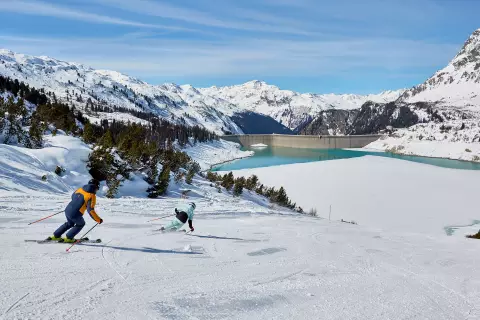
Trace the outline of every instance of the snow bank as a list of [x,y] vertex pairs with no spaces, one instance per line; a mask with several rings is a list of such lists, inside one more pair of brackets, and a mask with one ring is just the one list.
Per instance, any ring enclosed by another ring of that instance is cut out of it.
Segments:
[[250,146],[253,148],[264,148],[268,147],[268,145],[260,143],[258,144],[254,144]]
[[205,143],[198,143],[192,147],[188,147],[182,150],[188,154],[191,158],[198,162],[203,170],[209,169],[212,165],[233,160],[235,159],[247,157],[253,155],[253,151],[244,151],[240,150],[240,145],[236,143],[223,140],[219,139],[221,140]]
[[382,140],[378,140],[368,145],[366,148],[381,151],[390,151],[401,154],[453,159],[457,160],[474,161],[480,161],[480,143],[451,142],[429,141],[409,141],[405,139],[389,137]]
[[[62,193],[71,191],[83,184],[91,178],[86,168],[86,164],[90,150],[80,139],[64,135],[60,130],[57,136],[45,136],[45,148],[41,149],[30,149],[2,144],[0,144],[0,188],[6,191],[18,191],[28,193],[37,193],[41,192],[56,193]],[[61,166],[66,170],[61,177],[54,173],[57,166]],[[41,180],[43,176],[46,176],[46,181]]]
[[436,123],[418,124],[409,128],[397,130],[391,137],[384,137],[366,146],[365,149],[371,149],[385,151],[391,151],[396,153],[432,157],[445,158],[469,161],[480,161],[480,123],[473,121],[467,121],[457,120],[444,123]]
[[[91,148],[78,138],[66,135],[60,129],[56,136],[48,135],[44,136],[45,147],[41,149],[29,149],[21,147],[0,144],[0,190],[7,192],[18,192],[32,194],[52,193],[56,194],[69,193],[84,185],[92,178],[88,171],[87,163]],[[142,176],[133,174],[131,178],[123,182],[118,191],[118,197],[127,196],[146,197],[148,185],[144,180]],[[98,195],[103,197],[108,190],[104,181]],[[65,170],[59,177],[55,172],[57,165]],[[46,176],[46,181],[41,179]]]
[[320,216],[328,218],[330,204],[332,208],[332,220],[344,219],[348,221],[354,220],[360,225],[376,227],[388,230],[411,232],[425,232],[443,234],[446,226],[471,224],[473,220],[479,220],[478,204],[478,181],[480,181],[480,172],[449,169],[395,159],[371,156],[366,157],[261,168],[233,171],[235,176],[249,176],[256,173],[262,183],[269,186],[284,187],[289,197],[305,210],[316,208]]

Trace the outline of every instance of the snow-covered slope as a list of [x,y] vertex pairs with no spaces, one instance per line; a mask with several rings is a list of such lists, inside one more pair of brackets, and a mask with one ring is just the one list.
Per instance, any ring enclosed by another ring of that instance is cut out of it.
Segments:
[[462,108],[476,112],[480,112],[480,28],[471,35],[455,58],[444,68],[435,73],[434,75],[423,83],[405,92],[399,100],[409,102],[425,101],[430,102],[438,102],[441,106]]
[[[222,134],[224,130],[236,133],[242,133],[241,129],[228,117],[236,111],[234,106],[227,102],[210,97],[204,97],[193,88],[188,86],[182,87],[171,84],[167,84],[160,86],[154,86],[135,78],[113,71],[92,69],[81,64],[62,61],[47,57],[38,57],[15,53],[8,50],[0,49],[0,74],[26,83],[38,89],[44,89],[46,93],[53,92],[56,98],[74,105],[83,110],[91,108],[92,104],[109,108],[115,107],[144,112],[150,112],[173,122],[202,126],[212,131]],[[89,115],[92,120],[113,118],[111,113],[96,112]],[[142,122],[141,120],[124,113],[113,117],[118,120]],[[49,97],[54,98],[53,94]]]
[[379,228],[385,231],[419,232],[445,236],[445,228],[454,225],[470,225],[474,220],[479,220],[478,208],[478,181],[480,181],[480,171],[447,169],[430,165],[383,157],[366,156],[356,158],[285,165],[232,171],[235,177],[242,176],[247,177],[254,173],[267,186],[284,187],[288,195],[301,207],[306,211],[315,208],[319,216],[338,221],[342,219],[349,221],[354,220],[360,225]]
[[[278,167],[275,175],[261,175],[261,179],[275,179],[283,175],[287,189],[318,208],[320,215],[328,215],[328,205],[332,204],[332,221],[297,215],[287,215],[245,199],[225,196],[205,183],[204,192],[183,200],[177,198],[147,199],[98,199],[96,209],[105,221],[88,235],[92,238],[102,238],[103,244],[79,244],[66,254],[66,244],[47,244],[25,243],[24,239],[42,239],[50,235],[65,219],[60,215],[31,226],[26,224],[65,208],[69,195],[0,194],[0,317],[6,320],[21,319],[241,319],[247,320],[274,319],[358,319],[381,320],[387,319],[474,320],[480,317],[479,241],[466,239],[462,228],[449,237],[438,227],[444,224],[469,225],[477,207],[474,185],[479,178],[465,173],[408,163],[397,165],[399,161],[377,158],[383,163],[371,162],[366,158],[346,161],[318,162],[313,170],[286,169]],[[193,234],[163,234],[153,231],[170,220],[146,221],[172,213],[177,204],[192,201],[197,203]],[[320,181],[329,181],[312,186],[305,183],[312,171]],[[346,224],[336,221],[341,218],[358,219],[359,225]],[[369,226],[370,221],[378,225],[389,223],[388,231]],[[87,216],[85,231],[93,226],[92,220]],[[427,222],[429,233],[418,232]],[[296,176],[302,183],[293,184],[292,176]]]
[[320,111],[331,108],[340,109],[353,109],[361,107],[366,101],[383,102],[388,102],[396,100],[405,90],[389,91],[383,92],[379,94],[363,95],[347,94],[338,95],[334,94],[303,94],[288,90],[282,90],[277,87],[261,81],[251,81],[241,85],[222,87],[214,87],[199,89],[198,90],[206,95],[217,97],[221,98],[234,104],[241,108],[268,115],[293,130],[310,118],[315,116]]

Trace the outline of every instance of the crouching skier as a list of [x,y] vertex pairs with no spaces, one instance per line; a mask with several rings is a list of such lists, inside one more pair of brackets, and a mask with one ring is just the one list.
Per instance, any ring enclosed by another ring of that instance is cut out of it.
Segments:
[[160,230],[171,231],[176,231],[180,229],[188,220],[189,227],[191,232],[194,232],[193,221],[194,211],[196,207],[195,203],[192,202],[187,205],[180,205],[175,208],[176,217],[166,226],[161,228]]
[[[46,239],[49,240],[72,243],[76,241],[74,238],[82,229],[85,225],[85,221],[82,215],[87,211],[93,220],[100,224],[104,221],[97,215],[94,208],[96,203],[96,193],[99,189],[100,185],[99,181],[95,179],[91,179],[87,184],[75,191],[72,195],[72,199],[65,209],[65,214],[67,221],[56,230],[51,237]],[[69,230],[64,239],[60,237]]]

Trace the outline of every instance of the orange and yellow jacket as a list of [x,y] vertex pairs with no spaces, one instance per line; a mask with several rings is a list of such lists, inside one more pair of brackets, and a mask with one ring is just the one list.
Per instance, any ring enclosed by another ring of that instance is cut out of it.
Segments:
[[96,204],[96,196],[95,194],[96,190],[94,185],[87,184],[73,193],[71,202],[67,206],[65,211],[67,216],[74,216],[79,214],[84,215],[86,210],[94,221],[95,220],[99,224],[101,219],[97,214],[94,209]]

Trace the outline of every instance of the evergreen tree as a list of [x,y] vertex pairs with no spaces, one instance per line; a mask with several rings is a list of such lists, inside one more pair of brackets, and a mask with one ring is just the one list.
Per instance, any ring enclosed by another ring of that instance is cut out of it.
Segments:
[[234,180],[234,176],[233,176],[232,172],[229,173],[224,175],[223,179],[222,180],[221,186],[222,186],[229,191],[231,190],[235,182]]
[[236,179],[235,178],[233,193],[234,196],[240,196],[243,192],[243,190],[245,183],[246,182],[244,177],[240,177]]
[[152,198],[156,198],[159,196],[163,195],[167,192],[170,178],[170,174],[171,170],[168,166],[164,166],[158,178],[158,180],[156,184],[151,188],[150,187],[147,191],[148,193],[148,197]]
[[290,200],[289,200],[287,195],[283,187],[282,185],[276,194],[276,202],[279,204],[284,205],[288,205],[290,204]]
[[193,178],[199,171],[200,173],[200,166],[197,162],[193,161],[191,161],[188,166],[188,171],[186,175],[186,183],[188,184],[192,184],[193,180]]
[[262,184],[260,184],[255,190],[256,193],[260,195],[264,195],[264,185]]
[[218,174],[214,173],[215,172],[208,171],[206,176],[207,180],[211,181],[212,182],[216,182],[220,180],[221,180]]
[[16,103],[11,95],[6,102],[4,100],[4,106],[0,110],[0,118],[3,112],[3,117],[4,124],[0,125],[4,130],[4,139],[3,143],[7,144],[10,143],[13,138],[17,138],[16,139],[18,143],[23,143],[26,141],[27,137],[23,129],[23,125],[26,124],[26,119],[28,112],[24,104],[23,99],[18,99]]
[[258,177],[256,175],[252,175],[247,179],[245,184],[245,188],[249,190],[253,190],[257,187],[258,181]]
[[100,141],[100,144],[104,147],[108,149],[113,147],[114,145],[113,139],[112,136],[111,131],[108,129],[102,137]]
[[37,115],[34,113],[31,118],[31,122],[29,130],[29,139],[30,148],[39,149],[37,148],[42,148],[43,144],[43,127]]
[[83,140],[87,143],[91,143],[95,142],[95,135],[94,130],[90,122],[88,122],[84,125],[83,136]]
[[108,192],[107,190],[106,197],[109,198],[114,198],[116,195],[118,191],[119,186],[120,188],[121,181],[114,177],[114,178],[107,180]]

